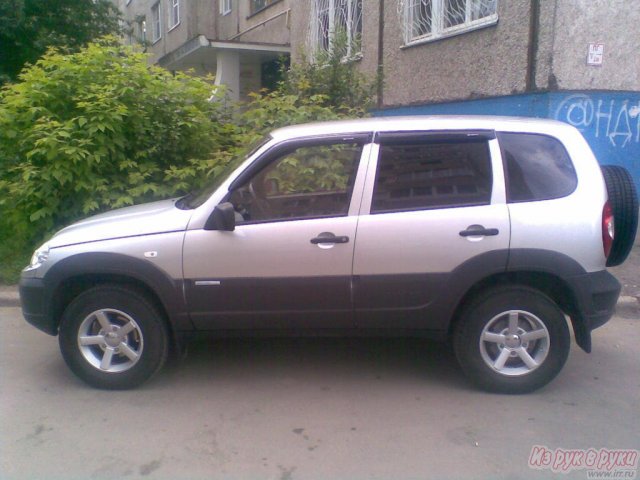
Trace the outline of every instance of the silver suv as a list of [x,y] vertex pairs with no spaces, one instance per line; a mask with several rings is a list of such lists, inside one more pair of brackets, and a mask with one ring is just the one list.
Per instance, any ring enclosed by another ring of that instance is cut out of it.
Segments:
[[35,252],[30,265],[23,271],[20,290],[26,320],[51,335],[58,334],[62,355],[73,372],[94,387],[116,389],[135,387],[160,369],[172,348],[180,350],[189,334],[199,331],[233,334],[417,335],[452,341],[460,366],[471,379],[486,390],[513,393],[533,391],[554,379],[566,361],[570,346],[569,317],[578,346],[590,352],[592,330],[611,318],[621,287],[605,266],[623,262],[634,240],[638,211],[637,195],[627,171],[619,167],[608,167],[605,176],[579,131],[556,121],[487,117],[397,117],[292,126],[274,131],[245,159],[241,159],[203,191],[181,198],[121,209],[92,217],[63,229]]

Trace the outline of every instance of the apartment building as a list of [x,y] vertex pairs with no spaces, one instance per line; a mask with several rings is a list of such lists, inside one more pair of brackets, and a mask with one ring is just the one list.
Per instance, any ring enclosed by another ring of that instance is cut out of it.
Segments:
[[290,26],[291,22],[289,0],[117,0],[127,26],[125,41],[144,45],[154,63],[174,71],[191,69],[200,74],[215,74],[217,84],[225,84],[232,100],[246,99],[248,93],[273,85],[279,59],[290,54]]
[[559,119],[580,128],[602,162],[623,165],[634,173],[640,189],[640,64],[637,49],[640,44],[640,11],[635,0],[119,0],[122,12],[133,28],[127,41],[144,41],[155,62],[171,70],[193,69],[216,74],[216,82],[226,84],[234,98],[246,98],[247,93],[273,84],[276,61],[281,55],[291,55],[291,62],[313,57],[321,51],[341,47],[346,61],[354,62],[365,74],[381,74],[384,81],[378,92],[376,115],[425,114],[491,114],[529,116]]

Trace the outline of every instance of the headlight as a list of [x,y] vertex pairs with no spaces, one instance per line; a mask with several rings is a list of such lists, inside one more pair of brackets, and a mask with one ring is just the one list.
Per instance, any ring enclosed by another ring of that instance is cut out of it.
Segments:
[[48,243],[45,243],[35,251],[32,257],[30,262],[29,269],[35,269],[39,267],[48,259],[49,253],[49,247]]

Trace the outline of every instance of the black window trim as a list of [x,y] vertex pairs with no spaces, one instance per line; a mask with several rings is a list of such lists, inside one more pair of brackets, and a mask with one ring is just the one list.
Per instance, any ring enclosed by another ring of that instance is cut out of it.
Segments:
[[496,132],[493,130],[470,130],[440,130],[410,131],[390,131],[376,132],[373,142],[380,144],[409,144],[430,143],[434,142],[441,143],[455,142],[458,143],[467,141],[468,142],[488,141],[496,138]]

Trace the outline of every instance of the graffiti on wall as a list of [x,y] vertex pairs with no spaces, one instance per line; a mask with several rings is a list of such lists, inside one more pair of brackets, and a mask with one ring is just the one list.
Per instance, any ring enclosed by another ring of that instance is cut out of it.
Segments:
[[603,98],[595,99],[585,94],[575,94],[567,97],[560,102],[555,112],[555,119],[571,124],[583,132],[590,131],[595,138],[607,138],[612,147],[625,148],[631,143],[640,143],[640,100]]

